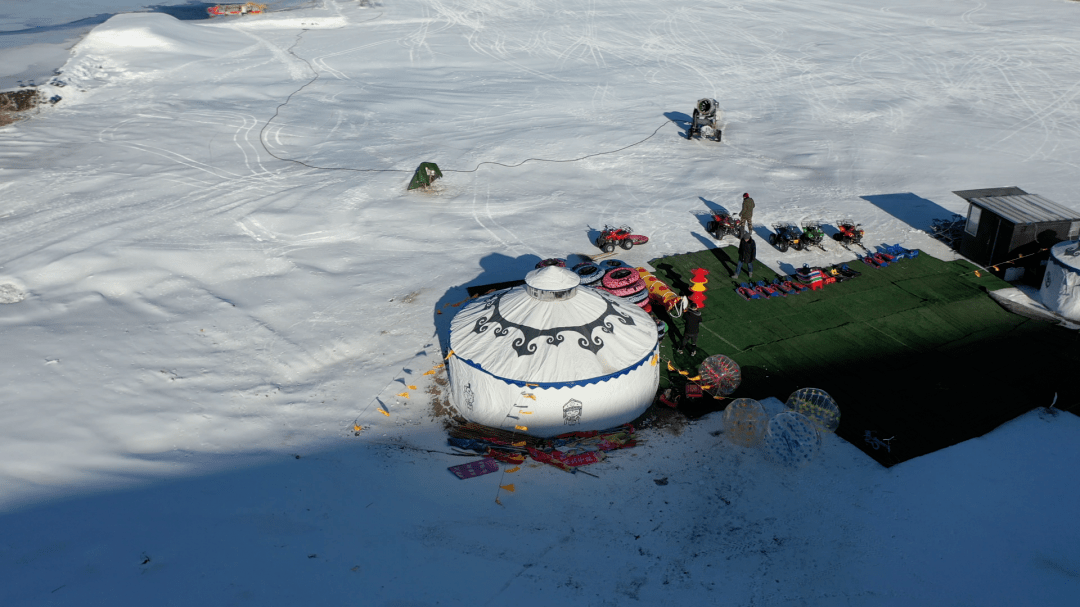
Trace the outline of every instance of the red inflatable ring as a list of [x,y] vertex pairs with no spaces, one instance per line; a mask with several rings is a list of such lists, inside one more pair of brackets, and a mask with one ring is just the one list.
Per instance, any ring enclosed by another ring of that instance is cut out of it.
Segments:
[[621,267],[608,271],[603,278],[603,284],[610,289],[617,289],[628,286],[640,280],[640,275],[636,269],[628,267]]
[[628,285],[621,287],[611,288],[607,289],[613,294],[619,297],[625,297],[643,290],[647,291],[644,286],[644,281],[638,279],[638,280]]

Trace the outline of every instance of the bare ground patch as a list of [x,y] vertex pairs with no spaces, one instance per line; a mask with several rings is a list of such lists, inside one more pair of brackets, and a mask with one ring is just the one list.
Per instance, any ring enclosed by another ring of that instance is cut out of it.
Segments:
[[31,111],[39,105],[41,97],[37,89],[24,89],[17,91],[0,92],[0,127],[6,126],[15,122],[29,117]]

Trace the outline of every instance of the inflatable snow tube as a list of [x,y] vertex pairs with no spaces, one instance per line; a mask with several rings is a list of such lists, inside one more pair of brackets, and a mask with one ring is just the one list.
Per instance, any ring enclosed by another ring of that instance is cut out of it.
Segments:
[[624,267],[628,267],[628,264],[620,260],[616,259],[602,260],[599,265],[606,270],[610,270],[616,268]]
[[648,291],[645,288],[644,282],[639,279],[628,285],[621,287],[614,287],[616,288],[609,287],[609,291],[616,296],[625,298],[640,291]]
[[544,267],[551,266],[566,267],[566,260],[561,258],[550,258],[542,260],[536,264],[535,268],[538,269]]
[[602,280],[604,286],[610,289],[619,289],[630,285],[640,280],[640,275],[636,269],[628,267],[621,267],[608,271]]
[[587,286],[592,285],[602,280],[605,272],[600,266],[592,262],[585,262],[577,264],[573,267],[573,271],[580,277],[580,284]]

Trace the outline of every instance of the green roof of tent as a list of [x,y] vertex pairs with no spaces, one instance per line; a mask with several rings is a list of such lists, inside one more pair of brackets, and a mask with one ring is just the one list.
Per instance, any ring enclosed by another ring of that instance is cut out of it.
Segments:
[[407,190],[430,186],[433,181],[442,177],[442,173],[438,166],[432,162],[422,162],[416,170]]

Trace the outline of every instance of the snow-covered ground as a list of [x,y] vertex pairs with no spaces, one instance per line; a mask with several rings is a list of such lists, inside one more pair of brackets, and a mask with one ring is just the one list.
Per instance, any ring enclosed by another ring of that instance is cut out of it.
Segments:
[[[589,230],[624,222],[653,240],[622,257],[635,265],[661,255],[714,246],[694,212],[719,204],[733,211],[744,190],[755,196],[757,224],[850,216],[864,223],[870,243],[900,243],[948,259],[952,254],[924,232],[932,219],[965,210],[952,190],[1015,185],[1075,209],[1080,146],[1080,3],[1062,0],[954,2],[729,2],[385,0],[373,7],[329,0],[298,10],[252,17],[183,22],[161,13],[115,15],[75,45],[56,85],[43,90],[64,100],[0,132],[0,597],[0,604],[541,604],[1072,605],[1080,592],[1080,525],[1069,514],[1078,497],[1079,420],[1069,413],[1034,411],[980,438],[885,470],[832,435],[817,463],[794,472],[724,441],[716,415],[674,433],[649,430],[646,443],[589,468],[599,479],[537,465],[460,482],[444,469],[466,459],[451,455],[429,403],[449,319],[468,286],[519,278],[541,258],[591,252]],[[716,97],[724,111],[724,142],[686,141],[679,123],[702,96]],[[845,259],[846,250],[782,254],[760,245],[761,261],[781,269]],[[422,161],[436,161],[446,174],[435,195],[404,191],[413,170]]]

